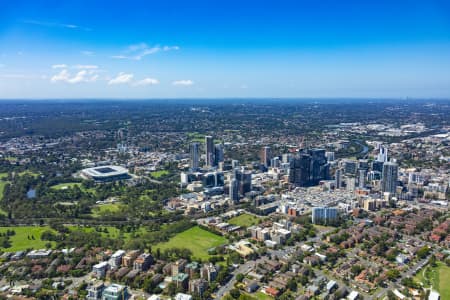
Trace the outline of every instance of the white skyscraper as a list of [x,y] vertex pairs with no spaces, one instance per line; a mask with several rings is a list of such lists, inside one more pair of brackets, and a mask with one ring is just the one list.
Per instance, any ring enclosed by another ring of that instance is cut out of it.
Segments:
[[387,162],[388,160],[388,149],[381,145],[379,147],[379,153],[377,157],[377,161],[383,162]]

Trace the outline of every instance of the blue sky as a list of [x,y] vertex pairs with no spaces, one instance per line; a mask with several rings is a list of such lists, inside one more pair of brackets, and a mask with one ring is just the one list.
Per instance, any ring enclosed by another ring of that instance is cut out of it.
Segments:
[[450,98],[450,2],[429,0],[363,1],[328,0],[266,1],[262,0],[192,1],[40,1],[0,0],[0,98],[117,98],[234,97],[415,97]]

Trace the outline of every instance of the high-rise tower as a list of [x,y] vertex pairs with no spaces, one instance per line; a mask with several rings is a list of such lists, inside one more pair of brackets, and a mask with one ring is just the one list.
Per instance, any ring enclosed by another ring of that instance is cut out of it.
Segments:
[[193,170],[197,170],[199,167],[199,143],[194,142],[196,143],[190,143],[190,168]]
[[206,165],[211,167],[212,166],[214,165],[214,138],[211,136],[205,136],[205,147],[206,161]]
[[398,165],[395,163],[391,162],[387,162],[383,164],[382,181],[382,192],[388,192],[392,194],[396,192],[397,181],[398,175]]

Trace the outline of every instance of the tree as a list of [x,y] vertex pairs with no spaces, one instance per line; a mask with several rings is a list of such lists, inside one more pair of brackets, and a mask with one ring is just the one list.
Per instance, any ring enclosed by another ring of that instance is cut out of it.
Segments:
[[387,296],[389,300],[393,300],[397,299],[397,298],[394,293],[390,290],[387,291]]
[[231,291],[230,289],[230,294],[234,299],[238,299],[240,296],[241,295],[239,290],[237,289],[232,289]]
[[168,284],[167,289],[168,293],[170,296],[174,296],[175,295],[177,291],[177,287],[176,287],[175,283],[172,282]]
[[297,290],[297,283],[294,279],[290,279],[287,285],[288,289],[294,292]]
[[424,246],[417,251],[417,256],[421,259],[423,259],[428,256],[428,255],[430,251],[429,247],[428,246]]
[[386,274],[389,280],[394,281],[400,276],[400,272],[396,269],[392,269],[388,270]]
[[236,275],[236,279],[238,282],[242,282],[244,278],[245,278],[243,274],[239,273]]

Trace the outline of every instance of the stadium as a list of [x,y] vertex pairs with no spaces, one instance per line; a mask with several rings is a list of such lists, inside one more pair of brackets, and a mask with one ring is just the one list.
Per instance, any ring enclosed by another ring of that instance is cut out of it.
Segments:
[[118,180],[122,180],[132,178],[129,174],[127,169],[120,166],[107,165],[109,166],[100,166],[91,168],[83,169],[81,172],[81,176],[87,179],[91,179],[100,182],[109,182]]

